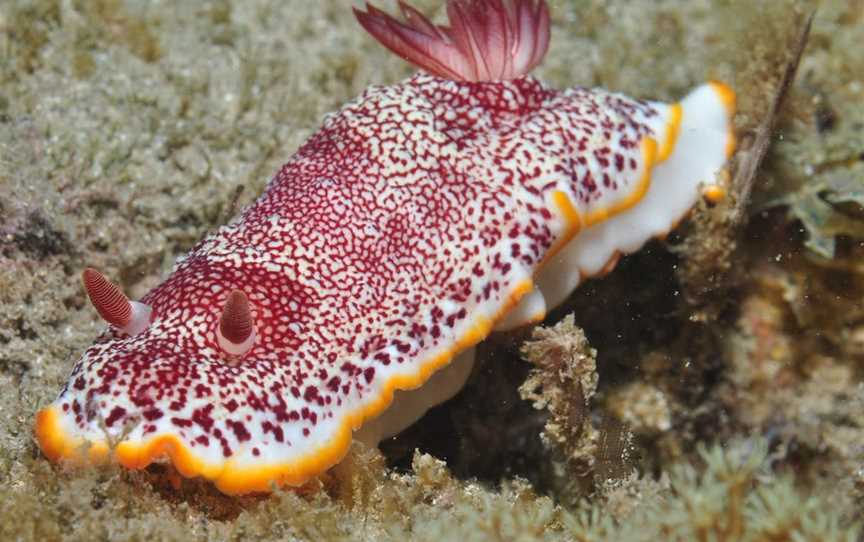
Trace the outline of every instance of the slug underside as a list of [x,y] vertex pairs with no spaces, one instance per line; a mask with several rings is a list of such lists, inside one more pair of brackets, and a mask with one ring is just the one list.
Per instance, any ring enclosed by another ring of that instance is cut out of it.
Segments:
[[[536,320],[567,296],[583,278],[605,271],[616,257],[669,230],[698,199],[701,182],[713,182],[731,150],[731,91],[719,84],[705,85],[676,107],[638,101],[602,91],[548,89],[530,77],[495,83],[456,82],[419,74],[399,85],[372,88],[326,120],[323,126],[278,173],[260,199],[235,220],[203,241],[179,262],[169,278],[140,301],[152,308],[152,320],[146,330],[131,337],[110,329],[84,353],[56,401],[38,414],[37,437],[48,458],[96,462],[110,457],[133,469],[167,456],[184,477],[205,476],[230,495],[271,489],[272,484],[299,485],[336,463],[346,452],[353,430],[388,407],[395,391],[417,388],[456,355],[483,339],[496,324],[503,329]],[[227,356],[219,345],[217,330],[224,300],[235,288],[246,292],[256,328],[255,344],[241,356]]]

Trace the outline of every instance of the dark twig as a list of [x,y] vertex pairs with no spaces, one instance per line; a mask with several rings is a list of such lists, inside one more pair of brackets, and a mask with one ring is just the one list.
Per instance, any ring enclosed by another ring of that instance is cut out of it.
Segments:
[[795,40],[793,54],[787,64],[783,75],[776,89],[769,109],[755,131],[742,137],[736,156],[732,189],[737,196],[731,222],[733,228],[738,228],[745,222],[747,207],[757,172],[769,148],[775,123],[784,100],[794,80],[803,52],[808,41],[813,19],[815,15],[815,10],[807,16]]

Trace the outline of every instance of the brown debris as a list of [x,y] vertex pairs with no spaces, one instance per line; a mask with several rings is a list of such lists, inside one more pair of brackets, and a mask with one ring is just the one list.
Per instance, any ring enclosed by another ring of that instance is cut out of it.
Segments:
[[523,399],[532,401],[535,409],[547,409],[550,415],[544,429],[543,438],[546,443],[561,447],[568,459],[577,464],[590,466],[594,464],[598,443],[599,434],[589,418],[589,404],[597,389],[596,352],[588,343],[583,331],[575,325],[573,316],[569,315],[551,328],[537,327],[529,340],[521,348],[522,357],[535,366],[519,390]]
[[737,148],[728,167],[732,178],[728,197],[714,206],[703,200],[695,209],[686,239],[674,247],[674,251],[685,256],[677,273],[681,283],[685,301],[691,306],[693,313],[691,319],[700,322],[713,322],[728,304],[728,291],[734,278],[730,271],[735,265],[736,252],[743,225],[747,222],[750,197],[758,178],[757,173],[774,137],[774,127],[789,89],[793,82],[809,37],[814,11],[790,10],[794,22],[783,28],[788,46],[761,52],[766,57],[760,67],[770,66],[775,70],[769,73],[757,72],[750,66],[742,67],[738,76],[739,110],[735,120]]
[[767,105],[767,110],[762,113],[759,124],[742,135],[733,165],[735,172],[732,183],[732,188],[737,197],[733,211],[733,225],[740,226],[745,222],[747,205],[757,176],[757,172],[773,138],[775,122],[789,90],[795,78],[801,58],[808,40],[815,12],[811,12],[805,16],[798,13],[797,31],[788,47],[779,50],[787,53],[788,57],[783,70],[774,88],[773,95]]
[[640,381],[636,381],[614,390],[607,400],[609,410],[636,433],[649,435],[663,432],[671,429],[671,414],[669,402],[665,393],[656,387]]

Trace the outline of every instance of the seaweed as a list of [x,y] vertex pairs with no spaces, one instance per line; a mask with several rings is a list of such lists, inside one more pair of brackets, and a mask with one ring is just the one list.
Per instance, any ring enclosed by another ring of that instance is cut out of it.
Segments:
[[864,180],[864,111],[856,84],[849,82],[864,69],[864,62],[854,51],[857,38],[845,30],[861,24],[861,9],[856,3],[829,2],[823,4],[814,24],[809,48],[802,66],[800,79],[790,94],[790,106],[783,111],[763,178],[766,185],[752,210],[759,212],[779,206],[785,207],[787,220],[799,223],[806,235],[804,246],[824,263],[835,257],[837,238],[863,239],[861,196]]
[[599,437],[598,431],[591,423],[589,405],[597,390],[596,351],[591,348],[582,330],[574,325],[574,315],[569,315],[551,328],[539,327],[533,330],[531,339],[522,345],[521,352],[524,359],[535,366],[519,390],[522,399],[532,401],[534,408],[548,410],[550,416],[544,428],[543,437],[545,443],[561,447],[568,460],[589,467],[593,464],[596,456]]
[[834,259],[836,252],[837,238],[843,236],[856,240],[864,240],[864,177],[864,159],[845,167],[834,167],[795,191],[768,201],[761,207],[767,209],[778,206],[785,206],[787,219],[791,221],[799,220],[807,235],[803,245],[823,259]]
[[40,55],[42,51],[50,42],[50,34],[60,23],[60,2],[56,0],[41,0],[33,2],[14,1],[0,12],[0,30],[9,34],[9,47],[12,51],[3,56],[10,61],[1,63],[0,80],[17,78],[21,73],[32,73],[41,66]]
[[138,539],[149,537],[167,540],[247,539],[356,540],[525,540],[633,541],[676,540],[759,541],[792,540],[855,541],[861,526],[852,519],[854,508],[849,501],[832,497],[830,492],[810,496],[797,487],[789,475],[772,475],[771,458],[764,440],[742,440],[728,445],[700,448],[698,464],[680,463],[659,483],[635,476],[605,487],[590,501],[584,501],[574,510],[566,510],[547,497],[537,495],[525,481],[513,480],[497,491],[453,478],[444,463],[425,454],[415,453],[410,474],[388,476],[373,452],[355,447],[352,453],[354,465],[331,485],[332,496],[323,490],[307,494],[283,490],[266,499],[236,503],[239,511],[230,521],[207,521],[207,511],[182,503],[172,505],[145,484],[134,491],[129,483],[146,481],[146,476],[111,469],[86,476],[53,475],[43,463],[30,466],[39,493],[13,491],[0,501],[0,535],[7,539],[33,540]]

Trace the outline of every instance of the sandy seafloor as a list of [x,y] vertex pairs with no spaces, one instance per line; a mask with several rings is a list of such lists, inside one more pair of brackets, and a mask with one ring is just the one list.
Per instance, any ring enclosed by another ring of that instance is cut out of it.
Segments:
[[[152,2],[112,0],[3,0],[0,4],[0,540],[857,540],[864,495],[864,248],[864,59],[864,4],[859,0],[821,2],[796,80],[775,119],[770,106],[804,20],[816,4],[787,1],[553,1],[552,48],[536,75],[554,86],[599,85],[643,98],[674,99],[709,77],[728,81],[739,93],[738,135],[744,150],[733,168],[757,154],[753,142],[759,127],[776,119],[766,160],[755,176],[737,177],[726,203],[700,206],[674,234],[621,261],[614,273],[585,285],[543,324],[553,326],[571,312],[575,318],[546,333],[526,356],[540,365],[523,394],[546,408],[536,409],[517,392],[531,368],[518,353],[530,330],[494,336],[481,348],[481,365],[462,394],[377,451],[354,449],[342,465],[302,489],[265,496],[228,499],[202,481],[177,481],[164,466],[133,473],[114,467],[78,471],[52,465],[41,456],[31,432],[35,410],[53,400],[77,356],[103,327],[82,291],[78,276],[85,265],[99,268],[137,298],[160,281],[177,257],[260,193],[269,177],[316,128],[322,117],[373,84],[393,83],[413,71],[366,36],[352,18],[349,1]],[[421,8],[440,17],[439,1],[423,0]]]

